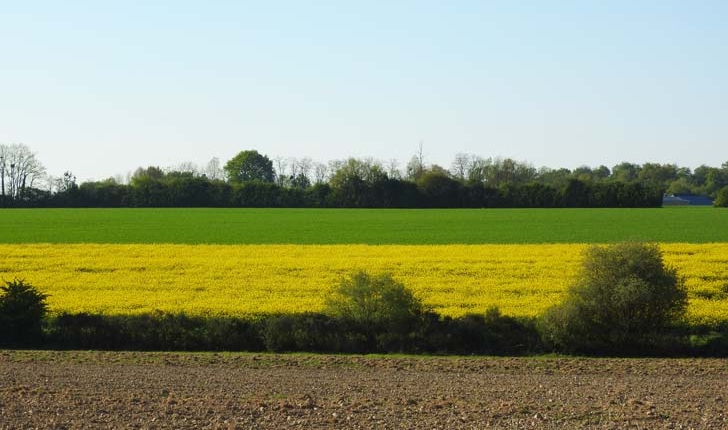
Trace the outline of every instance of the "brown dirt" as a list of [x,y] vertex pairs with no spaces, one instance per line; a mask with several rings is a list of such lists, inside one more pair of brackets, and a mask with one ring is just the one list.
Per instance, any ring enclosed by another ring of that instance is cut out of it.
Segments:
[[706,428],[728,429],[728,359],[635,359],[385,357],[295,355],[0,351],[0,429],[33,428],[221,428],[389,429],[578,428]]

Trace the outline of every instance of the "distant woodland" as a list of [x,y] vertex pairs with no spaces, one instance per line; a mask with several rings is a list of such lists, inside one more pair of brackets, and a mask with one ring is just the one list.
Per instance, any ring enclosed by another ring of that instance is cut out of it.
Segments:
[[350,158],[321,163],[309,159],[271,158],[254,150],[243,150],[224,164],[214,157],[204,166],[187,163],[167,169],[158,166],[140,167],[126,178],[112,177],[104,180],[78,183],[70,170],[59,177],[50,176],[30,148],[22,144],[0,144],[0,207],[291,207],[388,208],[623,207],[660,207],[664,194],[699,194],[716,199],[716,206],[724,205],[728,197],[728,161],[719,167],[701,166],[693,170],[672,164],[646,163],[642,165],[624,162],[612,167],[536,168],[527,162],[504,158],[488,158],[467,154],[457,154],[451,165],[446,167],[427,163],[421,148],[402,169],[396,161],[384,162],[373,159]]

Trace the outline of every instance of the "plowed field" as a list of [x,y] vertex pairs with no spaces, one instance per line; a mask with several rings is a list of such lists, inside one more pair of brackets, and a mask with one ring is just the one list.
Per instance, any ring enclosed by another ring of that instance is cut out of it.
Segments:
[[639,359],[380,357],[289,355],[5,351],[0,353],[0,429],[30,428],[169,428],[274,429],[287,428],[352,429],[391,428],[433,429],[530,428],[728,428],[728,359]]

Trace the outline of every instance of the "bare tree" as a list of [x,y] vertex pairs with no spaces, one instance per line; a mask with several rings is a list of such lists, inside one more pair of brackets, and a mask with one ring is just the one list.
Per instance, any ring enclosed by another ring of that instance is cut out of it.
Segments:
[[326,164],[317,162],[314,165],[314,182],[320,184],[326,182],[328,172],[328,168]]
[[203,174],[210,180],[222,180],[225,176],[224,171],[220,163],[220,161],[217,157],[213,157],[207,164],[204,169]]
[[48,174],[43,177],[45,181],[45,188],[47,189],[48,193],[49,194],[53,194],[55,188],[56,190],[58,184],[59,180],[60,179],[52,175]]
[[45,170],[44,168],[33,152],[31,152],[27,145],[21,144],[10,144],[8,145],[0,144],[0,172],[2,176],[2,195],[15,199],[21,196],[26,189],[32,188],[35,181],[43,177]]
[[276,181],[277,185],[281,186],[285,186],[287,182],[288,177],[286,173],[286,170],[288,166],[288,158],[280,156],[276,156],[274,159],[276,176]]
[[1,190],[1,195],[4,200],[6,194],[5,191],[5,179],[6,171],[7,155],[8,149],[6,145],[0,143],[0,172]]
[[167,169],[167,173],[171,172],[186,173],[191,174],[194,176],[199,176],[202,174],[201,170],[197,164],[193,162],[189,161],[187,162],[183,162],[171,168]]
[[76,181],[76,177],[71,171],[65,171],[62,177],[56,179],[57,192],[64,192],[68,191],[77,187]]
[[300,169],[299,160],[294,157],[291,157],[287,160],[289,160],[289,172],[288,170],[289,179],[293,179],[294,178],[300,173]]
[[398,179],[398,180],[402,178],[402,176],[401,172],[399,168],[399,161],[395,159],[390,159],[386,167],[388,167],[386,171],[389,178],[394,179]]
[[465,180],[469,175],[469,170],[471,163],[471,156],[465,153],[457,153],[453,162],[452,163],[450,171],[453,177],[455,177],[461,180]]
[[301,174],[310,180],[311,178],[311,173],[313,166],[313,161],[311,158],[305,157],[298,161],[299,169],[299,174]]
[[418,150],[416,154],[412,157],[407,165],[406,169],[406,173],[407,179],[412,180],[416,180],[420,178],[426,169],[423,151],[423,143],[424,142],[420,141]]
[[489,158],[486,159],[475,155],[471,156],[470,163],[468,167],[468,180],[472,182],[477,182],[484,183],[488,180],[489,167],[492,163],[492,160]]
[[333,175],[344,165],[346,160],[330,160],[328,163],[328,173],[329,179],[328,177],[329,181]]

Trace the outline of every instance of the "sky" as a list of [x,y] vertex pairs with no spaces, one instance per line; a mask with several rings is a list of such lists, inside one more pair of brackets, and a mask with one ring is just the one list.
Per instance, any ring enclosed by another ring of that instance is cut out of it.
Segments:
[[403,167],[422,143],[425,162],[449,167],[456,153],[512,158],[541,167],[613,166],[623,161],[670,163],[693,168],[703,164],[719,167],[728,157],[728,2],[721,0],[505,1],[203,1],[22,1],[0,0],[0,143],[25,143],[52,175],[72,171],[79,180],[103,179],[145,166],[171,167],[185,162],[204,164],[215,156],[223,163],[242,150],[254,149],[271,157],[308,157],[319,162],[350,157],[372,157],[385,161],[397,159]]

